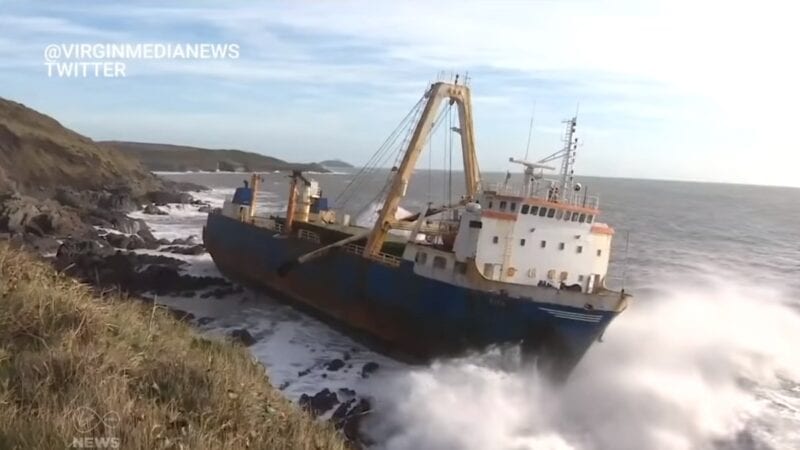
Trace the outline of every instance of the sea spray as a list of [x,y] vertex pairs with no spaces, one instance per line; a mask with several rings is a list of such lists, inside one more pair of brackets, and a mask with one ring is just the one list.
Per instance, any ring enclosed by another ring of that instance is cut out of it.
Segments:
[[[779,392],[780,385],[800,381],[800,316],[779,293],[759,287],[733,285],[709,277],[704,285],[676,288],[655,298],[640,298],[608,331],[603,341],[592,348],[565,385],[553,386],[530,369],[520,367],[512,372],[487,355],[437,362],[431,366],[386,375],[372,384],[377,410],[367,423],[368,434],[385,449],[425,448],[512,449],[517,448],[632,449],[735,448],[769,444],[778,448],[800,448],[800,436],[791,432],[800,428],[800,417],[786,416],[800,409],[800,396],[780,398],[785,403],[779,408],[765,393]],[[782,422],[786,430],[775,430]]]

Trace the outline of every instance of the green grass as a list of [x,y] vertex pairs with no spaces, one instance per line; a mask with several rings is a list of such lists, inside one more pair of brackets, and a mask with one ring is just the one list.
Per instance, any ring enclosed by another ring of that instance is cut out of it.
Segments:
[[74,448],[74,439],[113,437],[120,440],[118,449],[228,449],[251,448],[278,449],[298,448],[341,449],[348,447],[329,423],[318,422],[285,400],[269,383],[264,370],[242,347],[226,342],[206,339],[162,310],[114,296],[97,297],[85,286],[54,272],[48,265],[0,243],[0,449],[41,449]]

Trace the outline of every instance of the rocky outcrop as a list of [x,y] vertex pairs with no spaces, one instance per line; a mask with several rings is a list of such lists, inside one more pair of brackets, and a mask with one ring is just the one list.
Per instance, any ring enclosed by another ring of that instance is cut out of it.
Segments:
[[379,368],[379,364],[375,362],[366,362],[362,368],[361,374],[362,378],[367,378],[376,372]]
[[234,341],[238,342],[247,347],[251,346],[257,342],[257,341],[251,334],[247,329],[235,329],[230,332],[229,335]]
[[40,200],[26,196],[12,194],[0,197],[0,232],[5,232],[13,234],[20,234],[27,233],[40,237],[47,235],[62,236],[85,236],[93,233],[92,228],[83,222],[79,214],[75,209],[63,206],[52,200]]
[[298,402],[299,405],[315,417],[325,413],[335,406],[339,401],[336,394],[332,392],[327,388],[310,397],[306,394],[302,394]]
[[169,214],[165,211],[164,211],[154,204],[150,204],[145,207],[144,208],[142,212],[145,214],[150,215],[167,215]]
[[159,251],[166,252],[184,255],[199,255],[206,252],[205,246],[198,244],[197,245],[189,246],[174,245],[166,247]]
[[179,191],[161,190],[148,192],[144,197],[145,199],[157,206],[163,206],[171,203],[186,204],[193,202],[193,197],[187,193]]
[[113,287],[132,294],[153,293],[159,295],[176,295],[217,286],[230,286],[229,282],[223,279],[214,277],[197,277],[179,273],[179,268],[186,264],[184,261],[159,255],[139,254],[118,250],[109,245],[96,240],[84,240],[68,239],[63,242],[57,252],[54,263],[57,268],[69,275],[100,288]]

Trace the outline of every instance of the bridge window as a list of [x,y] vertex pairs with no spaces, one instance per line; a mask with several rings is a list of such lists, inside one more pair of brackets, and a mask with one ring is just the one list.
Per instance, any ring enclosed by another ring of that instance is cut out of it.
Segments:
[[540,243],[540,247],[542,248],[546,248],[546,241],[544,240],[543,239]]
[[501,211],[505,211],[507,202],[505,201],[500,201],[499,208]]
[[467,269],[467,264],[464,262],[455,262],[454,265],[454,271],[461,274],[465,274]]
[[530,268],[527,272],[529,278],[535,278],[536,276],[536,269],[534,268]]
[[520,246],[525,246],[526,240],[524,239],[520,239]]
[[560,244],[559,242],[559,250],[564,250],[565,246],[565,243],[561,242]]
[[571,215],[570,211],[565,211],[564,214],[564,220],[569,222]]
[[578,281],[580,282],[584,281],[584,275],[578,275]]
[[416,254],[415,258],[415,262],[420,265],[425,265],[427,260],[427,254],[424,252],[420,251]]
[[436,269],[442,269],[446,268],[447,264],[447,261],[445,257],[441,256],[435,256],[433,260],[433,267]]
[[556,220],[561,220],[563,216],[563,210],[559,209],[558,209],[555,216]]
[[577,250],[576,248],[577,253],[582,253],[583,249],[583,247],[581,246],[577,246]]
[[600,249],[598,249],[596,253],[599,258],[602,254],[602,250]]
[[593,215],[589,214],[591,215],[587,215],[586,222],[587,223],[591,224],[593,221]]
[[553,218],[556,210],[551,208],[552,209],[548,209],[547,217],[549,218]]
[[579,213],[577,212],[573,212],[572,214],[571,221],[576,222],[578,221]]
[[493,244],[497,244],[499,241],[499,240],[498,236],[494,236],[492,239]]
[[515,212],[516,210],[516,202],[511,202],[510,205],[510,210],[511,212]]
[[580,223],[584,223],[586,219],[586,214],[582,213],[579,217],[579,221]]
[[543,217],[545,216],[547,212],[547,208],[542,207],[539,211],[539,217]]
[[526,204],[521,206],[521,214],[528,214],[530,206]]
[[493,201],[490,200],[488,204],[488,209],[492,209],[493,205]]
[[530,210],[530,214],[532,215],[536,215],[538,212],[538,206],[532,206]]

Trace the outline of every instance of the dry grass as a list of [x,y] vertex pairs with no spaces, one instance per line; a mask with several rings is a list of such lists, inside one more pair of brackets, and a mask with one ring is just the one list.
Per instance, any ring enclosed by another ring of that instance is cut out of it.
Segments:
[[[138,302],[93,296],[86,287],[56,273],[47,265],[0,243],[0,449],[50,449],[74,447],[74,439],[110,437],[120,438],[120,449],[224,449],[347,448],[339,434],[328,424],[315,421],[288,402],[270,386],[263,369],[243,348],[228,343],[207,340],[163,311],[152,309]],[[112,423],[116,414],[120,422]]]

